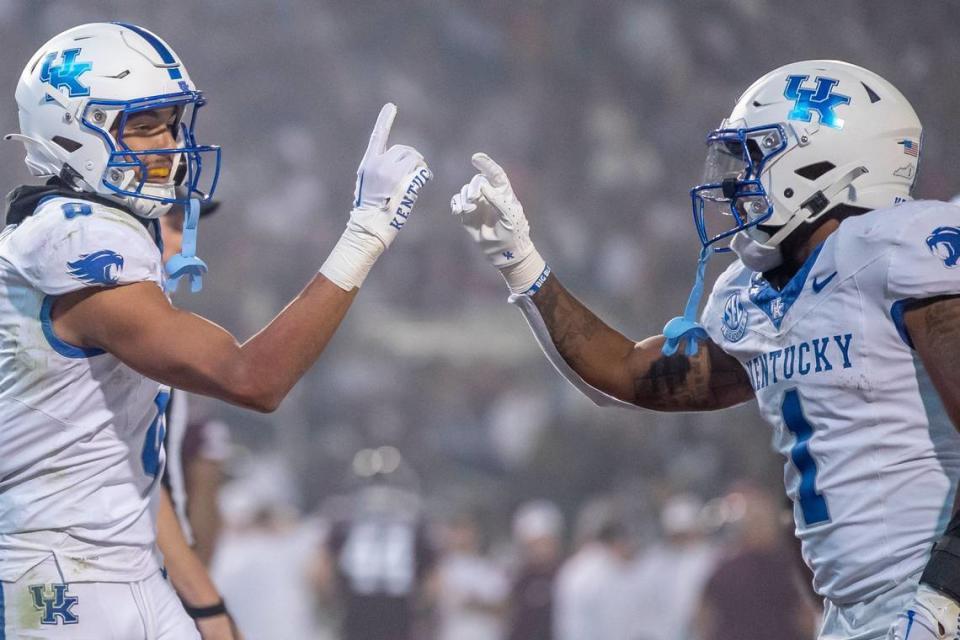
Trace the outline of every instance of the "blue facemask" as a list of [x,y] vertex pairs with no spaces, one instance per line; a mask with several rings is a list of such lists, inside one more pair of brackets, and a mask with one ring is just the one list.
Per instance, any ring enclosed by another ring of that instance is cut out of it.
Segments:
[[[708,152],[704,182],[690,190],[694,222],[701,245],[696,277],[683,314],[671,320],[663,329],[666,341],[662,349],[663,354],[668,356],[676,353],[682,341],[686,340],[685,354],[690,358],[697,353],[699,341],[707,339],[707,335],[696,319],[703,293],[705,268],[711,253],[730,251],[728,246],[716,246],[720,242],[735,237],[745,237],[745,231],[768,220],[773,212],[773,207],[760,180],[765,164],[786,148],[786,133],[781,125],[769,125],[751,128],[718,129],[707,137]],[[716,233],[708,229],[711,219],[728,219],[727,227]]]

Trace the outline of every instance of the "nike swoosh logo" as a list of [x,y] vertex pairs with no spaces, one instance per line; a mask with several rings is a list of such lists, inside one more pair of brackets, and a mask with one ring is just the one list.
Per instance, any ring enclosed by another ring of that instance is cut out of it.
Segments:
[[813,279],[812,286],[813,291],[815,294],[819,293],[822,289],[828,285],[833,278],[837,275],[837,271],[835,271],[824,280],[818,282],[816,277]]

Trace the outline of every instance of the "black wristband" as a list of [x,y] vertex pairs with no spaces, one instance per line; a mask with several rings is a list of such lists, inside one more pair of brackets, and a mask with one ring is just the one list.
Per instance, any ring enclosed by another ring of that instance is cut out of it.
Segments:
[[921,576],[920,581],[930,586],[960,602],[960,538],[948,534],[941,538],[935,545],[930,558]]
[[213,617],[220,615],[229,615],[223,599],[216,604],[204,607],[194,607],[182,601],[186,613],[193,619],[201,619]]

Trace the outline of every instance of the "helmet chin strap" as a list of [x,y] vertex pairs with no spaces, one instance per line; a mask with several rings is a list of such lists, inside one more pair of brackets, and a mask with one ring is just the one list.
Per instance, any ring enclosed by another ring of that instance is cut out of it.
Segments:
[[733,236],[730,243],[730,248],[740,259],[747,268],[756,272],[764,272],[775,268],[782,263],[782,254],[779,246],[771,247],[760,243],[748,235],[744,230]]
[[[133,211],[137,216],[150,219],[158,218],[167,213],[173,204],[150,199],[131,196],[121,196],[123,203]],[[141,192],[147,195],[157,197],[171,198],[175,197],[174,189],[165,185],[154,185],[147,183],[142,187]]]
[[122,198],[123,204],[129,208],[133,213],[139,217],[150,219],[158,218],[167,213],[173,204],[165,203],[142,198],[126,197]]
[[[756,272],[766,272],[781,265],[783,258],[780,246],[782,242],[800,226],[805,223],[814,221],[829,209],[837,195],[849,188],[853,181],[869,171],[863,166],[852,169],[826,189],[818,191],[804,202],[793,214],[786,224],[782,225],[765,243],[755,239],[750,233],[751,229],[734,234],[729,246],[738,256],[746,267]],[[811,210],[811,214],[805,217],[799,214],[805,209]]]

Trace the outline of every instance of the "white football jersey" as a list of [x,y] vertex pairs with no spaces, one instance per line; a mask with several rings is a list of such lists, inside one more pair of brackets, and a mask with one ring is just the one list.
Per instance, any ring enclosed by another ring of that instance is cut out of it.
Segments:
[[143,580],[161,568],[155,543],[158,487],[163,465],[163,408],[170,391],[121,363],[110,353],[69,345],[55,334],[50,313],[55,297],[87,287],[104,287],[144,281],[162,284],[161,254],[151,233],[133,216],[102,204],[56,196],[42,200],[34,214],[17,226],[8,226],[0,235],[0,581],[14,581],[53,553],[67,582]]
[[908,301],[960,293],[960,207],[940,202],[918,201],[849,218],[818,248],[781,292],[737,261],[718,279],[701,320],[711,339],[746,367],[762,414],[773,428],[773,446],[786,457],[784,472],[787,493],[793,501],[796,529],[818,593],[837,603],[864,602],[923,569],[932,546],[949,520],[960,470],[960,437],[942,412],[930,405],[939,399],[922,396],[917,385],[923,369],[914,357],[903,322],[903,308]]

